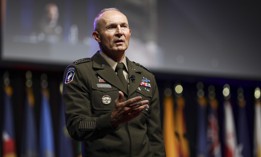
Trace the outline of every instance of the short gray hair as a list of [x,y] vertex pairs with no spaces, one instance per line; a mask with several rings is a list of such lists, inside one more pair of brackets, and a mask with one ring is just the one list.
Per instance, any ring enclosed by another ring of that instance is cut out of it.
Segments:
[[95,18],[93,24],[93,30],[95,30],[96,32],[97,28],[97,24],[102,14],[107,11],[117,11],[121,13],[122,13],[119,9],[115,8],[105,8],[101,10]]

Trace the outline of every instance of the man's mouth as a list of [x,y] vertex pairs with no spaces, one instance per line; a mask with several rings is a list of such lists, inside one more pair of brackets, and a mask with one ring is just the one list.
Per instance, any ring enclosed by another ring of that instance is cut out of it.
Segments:
[[120,39],[119,40],[115,40],[115,43],[123,43],[125,41]]

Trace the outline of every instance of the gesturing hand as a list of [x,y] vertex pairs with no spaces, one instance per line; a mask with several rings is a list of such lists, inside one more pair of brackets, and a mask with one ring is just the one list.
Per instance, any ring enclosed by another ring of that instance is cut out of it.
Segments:
[[148,107],[149,101],[147,100],[142,100],[142,98],[141,96],[137,96],[133,98],[126,100],[125,99],[124,95],[120,90],[119,92],[119,96],[115,101],[115,105],[116,103],[114,110],[112,111],[111,118],[111,122],[113,126],[113,127],[117,127],[119,124],[124,123],[136,117],[140,114],[142,110]]

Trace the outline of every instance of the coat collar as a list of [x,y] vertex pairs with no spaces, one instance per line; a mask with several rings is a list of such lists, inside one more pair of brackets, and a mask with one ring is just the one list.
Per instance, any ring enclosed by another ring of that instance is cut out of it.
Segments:
[[119,84],[120,80],[114,71],[101,55],[98,53],[97,53],[92,57],[93,63],[93,68],[100,77],[101,77],[109,83],[111,84],[123,92],[127,95],[129,95],[136,91],[141,81],[142,77],[142,71],[141,67],[137,66],[136,64],[132,62],[127,58],[128,71],[129,73],[128,75],[130,79],[129,82],[129,88],[128,90],[124,88],[122,84],[120,82]]

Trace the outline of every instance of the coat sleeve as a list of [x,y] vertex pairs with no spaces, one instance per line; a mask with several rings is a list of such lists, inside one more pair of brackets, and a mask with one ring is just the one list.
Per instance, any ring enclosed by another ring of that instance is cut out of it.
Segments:
[[154,77],[153,83],[154,81],[153,90],[154,88],[153,92],[152,99],[150,107],[150,117],[148,120],[148,135],[153,153],[153,157],[165,157],[165,148],[162,134],[162,130],[160,114],[161,114],[160,110],[160,105],[158,89],[158,88]]
[[90,95],[90,91],[91,89],[89,84],[88,86],[88,78],[83,78],[87,76],[82,73],[87,70],[85,65],[85,68],[80,68],[74,65],[72,65],[67,67],[64,74],[63,87],[63,92],[62,97],[64,102],[65,108],[66,125],[70,136],[76,140],[82,141],[89,140],[93,140],[104,136],[114,130],[111,124],[110,119],[110,113],[97,117],[92,116],[91,112]]

